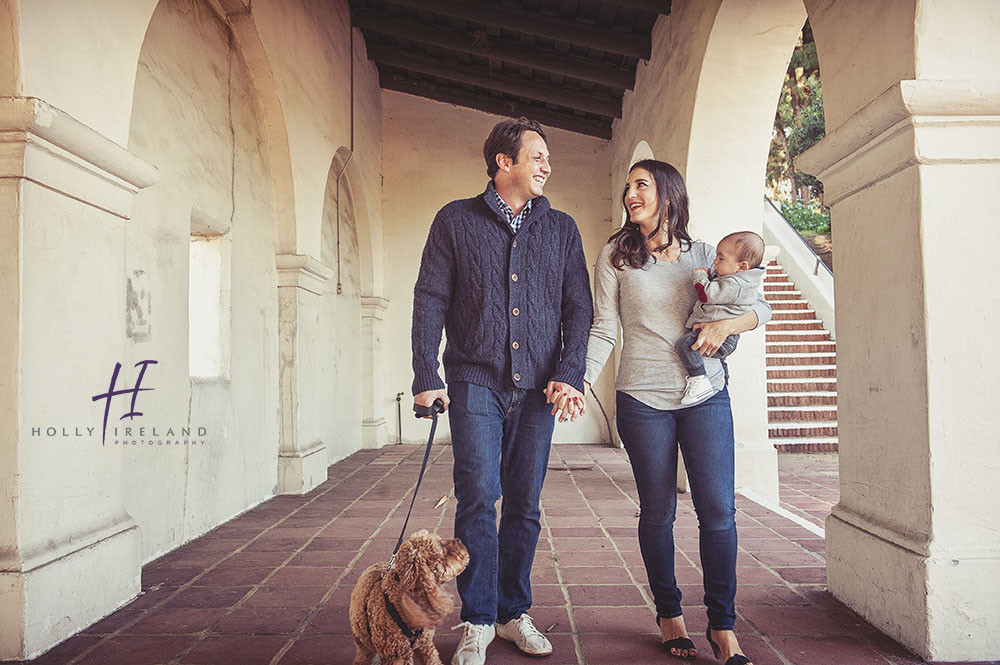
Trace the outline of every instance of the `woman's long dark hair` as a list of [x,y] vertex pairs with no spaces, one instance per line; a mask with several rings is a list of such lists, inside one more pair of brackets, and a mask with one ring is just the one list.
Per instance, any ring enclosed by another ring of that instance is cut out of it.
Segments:
[[[608,242],[615,244],[611,254],[611,262],[617,269],[622,270],[626,264],[634,268],[641,268],[649,260],[650,252],[647,247],[647,242],[658,235],[665,224],[667,229],[667,242],[654,250],[661,251],[672,245],[676,239],[679,243],[682,251],[690,248],[692,242],[687,229],[689,217],[687,191],[682,177],[675,167],[668,163],[650,159],[646,159],[637,162],[630,168],[629,173],[638,168],[642,168],[650,173],[655,181],[658,201],[659,217],[656,227],[649,235],[643,235],[638,224],[627,220],[621,229],[611,236]],[[629,210],[626,203],[627,185],[621,199],[627,215]]]

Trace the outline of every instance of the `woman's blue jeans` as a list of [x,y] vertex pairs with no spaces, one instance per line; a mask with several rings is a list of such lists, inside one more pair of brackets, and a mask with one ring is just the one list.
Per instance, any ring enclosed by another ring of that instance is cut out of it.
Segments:
[[671,618],[681,616],[681,593],[677,587],[674,569],[675,552],[673,535],[677,498],[676,488],[678,443],[683,454],[699,526],[700,553],[704,579],[704,599],[711,628],[718,630],[733,630],[735,618],[737,536],[735,522],[734,477],[734,433],[729,394],[727,387],[706,402],[673,411],[654,409],[622,392],[617,393],[617,427],[631,463],[640,499],[639,542],[658,617]]
[[[471,561],[456,581],[462,602],[461,619],[474,624],[491,625],[496,621],[505,623],[527,611],[531,605],[530,574],[540,530],[539,499],[546,471],[555,419],[542,390],[496,391],[470,383],[456,382],[448,385],[450,422],[454,460],[453,475],[457,505],[454,534],[466,545]],[[499,528],[497,528],[495,502],[503,495]]]

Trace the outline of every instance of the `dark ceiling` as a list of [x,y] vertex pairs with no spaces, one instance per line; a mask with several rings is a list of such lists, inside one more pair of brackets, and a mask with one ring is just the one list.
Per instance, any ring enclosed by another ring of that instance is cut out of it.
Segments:
[[602,138],[610,138],[613,119],[620,117],[623,93],[634,86],[636,64],[650,57],[650,34],[658,15],[670,13],[670,0],[350,0],[353,25],[364,33],[369,58],[378,65],[381,87],[506,116],[528,116],[544,124]]

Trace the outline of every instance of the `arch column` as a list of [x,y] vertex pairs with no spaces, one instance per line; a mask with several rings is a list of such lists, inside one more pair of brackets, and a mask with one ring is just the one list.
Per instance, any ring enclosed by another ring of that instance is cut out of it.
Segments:
[[279,319],[279,366],[280,434],[278,464],[278,494],[304,494],[325,481],[327,476],[327,447],[313,423],[317,409],[337,407],[333,405],[317,403],[321,394],[317,373],[308,360],[315,347],[316,321],[319,317],[319,300],[323,295],[324,284],[333,276],[334,270],[313,257],[302,254],[277,254],[276,261],[278,276]]
[[1000,326],[1000,292],[995,286],[995,256],[1000,236],[1000,81],[901,80],[862,108],[799,160],[800,167],[822,179],[831,209],[837,258],[836,280],[841,498],[826,523],[828,586],[833,594],[880,629],[927,660],[990,660],[1000,653],[1000,602],[995,589],[1000,576],[1000,464],[995,403],[1000,387],[1000,360],[994,339]]
[[[94,403],[90,397],[106,392],[117,362],[127,362],[125,232],[135,193],[157,180],[157,169],[103,135],[37,98],[0,98],[0,340],[0,525],[0,660],[31,659],[135,597],[140,589],[140,543],[138,527],[123,507],[121,452],[111,428],[128,409],[128,395],[110,398],[107,441],[101,437],[105,401]],[[118,390],[135,386],[138,370],[124,366],[115,385]],[[156,409],[156,392],[137,397],[140,408]],[[149,372],[143,387],[155,388],[155,372]]]
[[386,310],[389,304],[387,299],[375,296],[361,298],[362,316],[362,362],[363,394],[362,447],[367,448],[379,448],[388,442],[387,422],[385,418],[384,387],[384,372],[382,348],[382,328]]

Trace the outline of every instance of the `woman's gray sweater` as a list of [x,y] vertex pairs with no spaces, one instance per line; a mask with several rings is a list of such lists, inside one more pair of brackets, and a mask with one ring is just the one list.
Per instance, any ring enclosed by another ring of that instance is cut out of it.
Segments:
[[[616,383],[617,389],[655,409],[672,410],[681,408],[680,400],[685,388],[687,373],[673,346],[686,332],[685,324],[698,298],[691,277],[693,268],[711,268],[716,254],[715,246],[697,241],[674,262],[649,260],[640,270],[627,266],[622,270],[615,269],[610,260],[612,245],[608,244],[601,251],[595,265],[595,315],[589,336],[586,360],[586,381],[593,383],[600,374],[616,342],[620,322],[623,333],[623,345]],[[726,383],[721,361],[705,357],[706,374],[716,389],[721,390]],[[752,309],[758,316],[758,327],[771,319],[771,308],[761,295]]]

